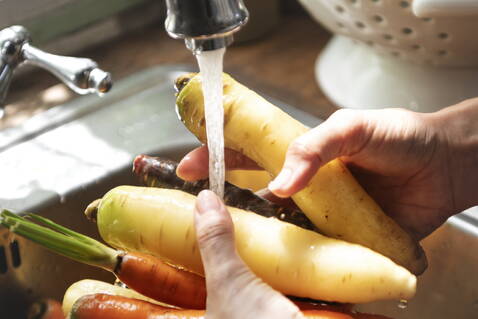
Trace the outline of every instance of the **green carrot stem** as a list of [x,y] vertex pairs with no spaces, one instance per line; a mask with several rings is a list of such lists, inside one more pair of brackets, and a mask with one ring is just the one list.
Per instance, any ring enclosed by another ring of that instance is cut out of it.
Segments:
[[0,214],[0,223],[12,232],[28,239],[56,253],[80,262],[105,269],[113,272],[118,261],[118,252],[111,248],[91,238],[59,225],[48,219],[34,214],[27,214],[26,216],[33,220],[51,227],[50,228],[34,223],[21,216],[13,213],[7,210],[3,210]]

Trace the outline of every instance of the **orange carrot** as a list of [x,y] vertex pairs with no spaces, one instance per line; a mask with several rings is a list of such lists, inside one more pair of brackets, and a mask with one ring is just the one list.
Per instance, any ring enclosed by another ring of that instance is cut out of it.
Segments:
[[84,296],[77,300],[73,306],[70,315],[70,319],[164,319],[176,319],[174,318],[195,319],[204,318],[204,310],[186,310],[169,308],[149,303],[145,301],[118,296],[103,294],[93,294]]
[[306,318],[311,319],[391,319],[382,315],[366,314],[362,313],[344,312],[340,312],[329,310],[303,310],[302,312]]
[[183,308],[196,309],[205,309],[206,303],[206,288],[204,278],[193,273],[176,268],[165,263],[157,258],[145,254],[129,252],[119,258],[121,259],[115,272],[118,278],[129,287],[146,296],[165,303]]
[[[152,304],[145,301],[119,296],[100,294],[93,294],[84,296],[77,300],[71,309],[70,319],[169,319],[200,319],[204,318],[205,310],[192,310],[174,309]],[[327,308],[325,305],[323,309],[309,310],[303,310],[302,312],[306,318],[315,319],[388,319],[383,316],[334,311]]]
[[93,239],[59,225],[43,217],[33,214],[26,215],[32,220],[44,224],[50,227],[39,225],[7,211],[2,211],[0,215],[0,223],[7,227],[13,232],[31,240],[57,253],[75,260],[113,272],[122,281],[131,288],[151,298],[164,303],[188,309],[204,309],[206,304],[206,290],[204,278],[192,273],[174,267],[153,256],[137,253],[127,253],[115,250]]
[[65,318],[62,311],[62,306],[60,302],[52,299],[44,299],[31,304],[28,314],[28,319],[63,319]]
[[354,317],[350,314],[328,310],[304,310],[302,312],[306,318],[317,319],[355,319],[355,317]]

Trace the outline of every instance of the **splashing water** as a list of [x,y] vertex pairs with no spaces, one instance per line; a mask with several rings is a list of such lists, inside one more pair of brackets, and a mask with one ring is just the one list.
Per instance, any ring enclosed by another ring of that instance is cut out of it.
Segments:
[[221,198],[223,198],[224,192],[225,169],[224,158],[224,138],[223,127],[224,123],[223,94],[222,76],[223,66],[223,59],[225,48],[209,51],[204,51],[196,55],[202,80],[202,86],[204,98],[207,142],[209,153],[209,175],[210,189],[216,193]]

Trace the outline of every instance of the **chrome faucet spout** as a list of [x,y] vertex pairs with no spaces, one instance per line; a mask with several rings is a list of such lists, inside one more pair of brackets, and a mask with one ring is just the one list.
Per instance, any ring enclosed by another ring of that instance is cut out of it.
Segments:
[[171,37],[176,38],[184,39],[187,47],[196,54],[202,51],[212,50],[228,46],[233,42],[233,33],[237,32],[248,20],[248,12],[242,0],[166,0],[167,8],[167,17],[165,23],[166,30]]
[[78,94],[96,93],[100,94],[108,92],[111,88],[112,82],[110,74],[98,68],[97,64],[92,60],[84,58],[69,57],[50,54],[36,48],[30,44],[30,36],[28,31],[22,26],[12,26],[0,31],[0,116],[1,118],[3,108],[14,70],[18,66],[24,64],[30,64],[38,66],[47,70],[56,76]]

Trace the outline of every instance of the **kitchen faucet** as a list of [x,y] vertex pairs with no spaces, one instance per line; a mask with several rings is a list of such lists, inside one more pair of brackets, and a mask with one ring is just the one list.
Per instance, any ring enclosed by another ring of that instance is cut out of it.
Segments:
[[171,37],[185,40],[186,47],[196,54],[204,51],[213,50],[225,47],[231,44],[233,40],[232,34],[240,29],[248,21],[248,12],[242,0],[166,0],[167,8],[167,17],[165,23],[166,30]]
[[55,55],[39,50],[30,44],[30,34],[23,26],[11,26],[0,31],[0,119],[4,112],[3,109],[8,89],[10,85],[14,69],[21,64],[32,64],[41,67],[54,74],[76,93],[81,94],[96,93],[100,94],[109,91],[112,85],[111,75],[98,68],[96,63],[89,59]]
[[[111,74],[98,68],[96,63],[89,59],[54,55],[40,50],[30,45],[30,33],[23,26],[11,26],[0,31],[0,119],[3,115],[5,99],[12,79],[14,69],[21,64],[30,64],[39,66],[54,74],[76,93],[81,94],[96,93],[100,94],[109,91],[112,85]],[[248,12],[242,0],[166,0],[167,8],[167,17],[165,23],[166,30],[171,37],[185,40],[186,47],[196,54],[205,51],[213,50],[225,47],[231,44],[233,40],[233,33],[237,32],[248,20]]]

